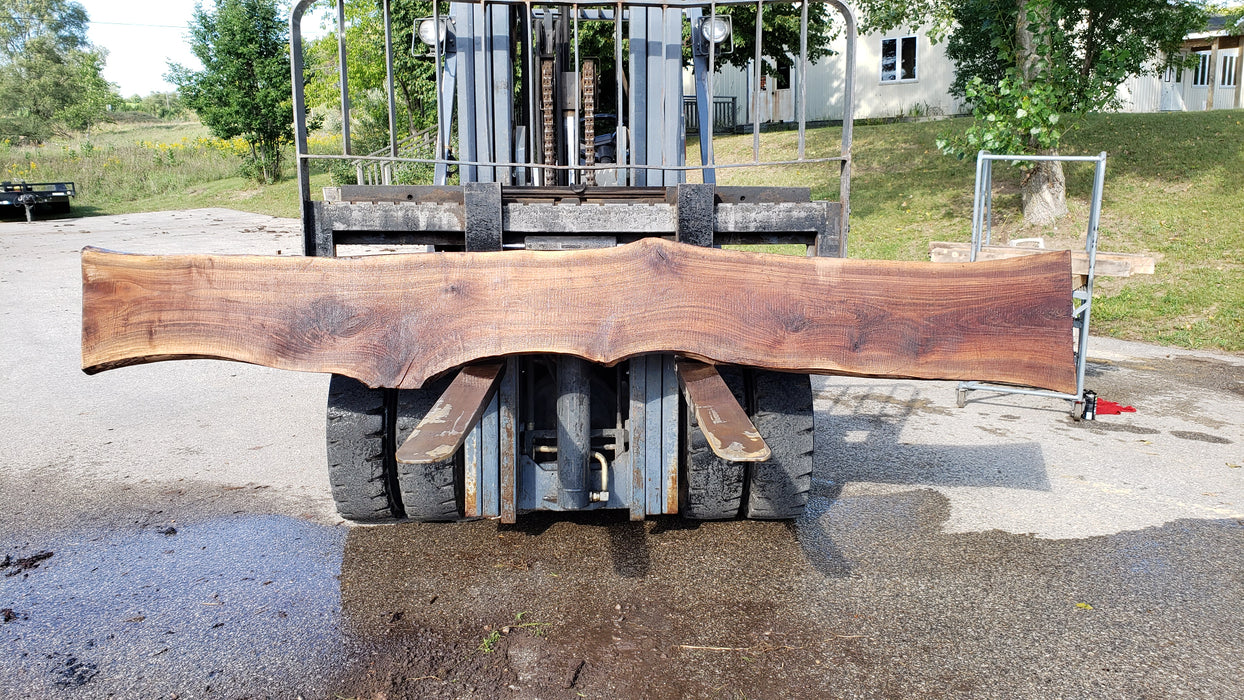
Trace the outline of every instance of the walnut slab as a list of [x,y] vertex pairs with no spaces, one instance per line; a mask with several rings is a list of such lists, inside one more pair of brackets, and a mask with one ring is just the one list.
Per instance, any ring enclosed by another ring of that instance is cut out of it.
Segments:
[[375,387],[415,388],[439,373],[478,359],[530,353],[565,353],[608,365],[644,353],[675,353],[712,363],[742,364],[787,371],[884,377],[979,380],[1075,391],[1068,252],[1059,252],[991,262],[949,264],[788,257],[702,248],[652,238],[616,248],[567,252],[434,253],[336,258],[190,255],[140,256],[87,248],[82,251],[83,297],[82,366],[87,373],[160,360],[199,358],[227,359],[286,369],[345,374]]

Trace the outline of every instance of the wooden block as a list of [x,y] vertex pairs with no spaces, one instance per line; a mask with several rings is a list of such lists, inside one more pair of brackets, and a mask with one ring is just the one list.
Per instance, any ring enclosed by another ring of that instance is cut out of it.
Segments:
[[616,248],[562,252],[433,253],[335,258],[188,255],[142,256],[83,249],[83,369],[90,373],[132,364],[187,358],[228,359],[287,369],[345,374],[373,386],[412,388],[449,369],[484,358],[537,353],[566,353],[607,365],[647,353],[676,353],[704,361],[811,373],[1003,382],[1069,392],[1075,389],[1071,328],[1070,255],[1065,251],[992,262],[949,264],[792,257],[703,248],[650,238]]
[[[1137,254],[1113,253],[1098,251],[1096,256],[1095,275],[1125,277],[1135,274],[1154,274],[1155,266],[1155,257]],[[934,262],[968,262],[970,258],[971,243],[941,242],[930,242],[930,259]],[[976,261],[999,260],[1023,256],[1044,254],[1052,251],[1043,249],[1005,246],[983,246]],[[1072,251],[1072,274],[1087,275],[1089,263],[1087,251]]]

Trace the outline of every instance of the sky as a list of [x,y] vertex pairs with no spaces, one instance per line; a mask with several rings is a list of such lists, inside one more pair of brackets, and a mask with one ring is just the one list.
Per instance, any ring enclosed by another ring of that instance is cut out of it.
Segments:
[[194,68],[202,67],[187,44],[188,27],[195,5],[195,0],[77,0],[85,7],[91,21],[87,35],[93,44],[107,49],[109,53],[103,75],[105,79],[118,85],[120,94],[126,97],[175,90],[174,86],[164,81],[163,74],[167,72],[169,60]]
[[[88,30],[89,40],[97,46],[106,48],[109,53],[103,74],[105,79],[118,85],[120,94],[125,97],[175,90],[174,86],[163,79],[170,61],[196,69],[202,68],[187,44],[188,28],[197,0],[76,0],[86,8],[91,23]],[[320,23],[309,16],[304,22],[304,28],[314,30]],[[212,0],[205,0],[204,5],[213,6]]]

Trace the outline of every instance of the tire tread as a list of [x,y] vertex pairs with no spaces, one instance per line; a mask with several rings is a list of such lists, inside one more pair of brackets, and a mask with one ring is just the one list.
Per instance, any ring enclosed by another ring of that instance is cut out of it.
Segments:
[[349,520],[372,523],[391,521],[402,517],[400,505],[395,499],[386,465],[384,390],[374,390],[352,378],[341,375],[331,375],[329,391],[326,424],[326,443],[330,489],[339,514]]
[[[457,520],[462,517],[459,506],[460,454],[445,461],[433,464],[396,464],[397,478],[406,515],[411,519],[427,522],[440,522]],[[417,390],[403,390],[398,392],[396,435],[396,445],[401,445],[449,385],[451,378],[445,377]]]
[[[684,502],[681,510],[684,517],[697,520],[721,520],[739,518],[742,511],[746,468],[743,463],[724,460],[713,452],[697,422],[691,407],[687,404],[683,424],[686,443],[683,462],[686,491]],[[744,386],[741,368],[720,366],[717,370],[738,401],[742,402]]]
[[805,509],[812,486],[815,440],[813,404],[810,379],[808,375],[754,369],[752,379],[754,411],[751,418],[773,453],[769,461],[750,464],[746,516],[753,519],[788,519],[800,517]]

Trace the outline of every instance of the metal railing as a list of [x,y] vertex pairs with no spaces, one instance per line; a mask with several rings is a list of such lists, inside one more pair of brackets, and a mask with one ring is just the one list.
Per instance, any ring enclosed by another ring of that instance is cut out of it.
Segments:
[[[352,160],[356,173],[356,185],[387,185],[394,184],[393,161],[387,157],[391,147],[387,146]],[[421,153],[431,153],[436,139],[437,128],[433,127],[419,131],[400,140],[397,145],[397,154],[401,157],[416,157]]]
[[[738,125],[737,114],[737,96],[716,96],[713,102],[713,130],[728,133],[733,132]],[[684,97],[684,120],[686,133],[699,133],[699,112],[696,97]]]

